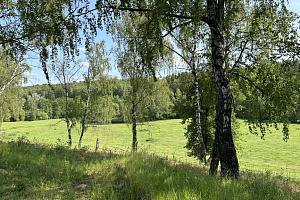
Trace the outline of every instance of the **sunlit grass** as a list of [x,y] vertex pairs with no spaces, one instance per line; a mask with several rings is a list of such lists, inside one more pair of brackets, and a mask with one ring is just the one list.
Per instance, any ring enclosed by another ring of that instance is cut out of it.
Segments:
[[290,124],[290,137],[287,142],[283,141],[283,136],[281,130],[275,130],[275,128],[270,129],[271,133],[267,134],[262,140],[260,135],[256,135],[250,134],[247,125],[242,121],[240,131],[241,135],[238,141],[240,148],[238,152],[239,161],[240,161],[241,170],[249,169],[257,171],[269,171],[276,174],[284,177],[288,179],[292,179],[300,181],[300,163],[298,159],[300,156],[300,124]]
[[[298,159],[300,155],[300,124],[290,124],[290,138],[287,143],[282,140],[282,133],[273,129],[271,134],[266,134],[264,141],[258,136],[250,134],[247,125],[240,119],[240,133],[236,143],[238,148],[237,152],[241,170],[252,170],[260,172],[270,171],[275,176],[281,175],[286,179],[300,181],[300,163]],[[151,122],[138,126],[138,146],[139,150],[176,160],[181,162],[190,163],[197,166],[198,164],[197,160],[187,156],[187,151],[184,147],[187,141],[184,136],[185,126],[181,124],[181,120],[176,119],[174,120],[166,120]],[[65,122],[58,120],[47,120],[43,121],[23,122],[15,122],[3,123],[0,129],[0,140],[5,141],[15,140],[19,137],[25,136],[32,142],[50,145],[65,145],[68,139]],[[132,139],[131,130],[131,126],[124,124],[111,124],[109,125],[93,126],[89,127],[83,138],[82,146],[87,149],[94,151],[96,143],[96,139],[100,138],[100,150],[117,153],[130,152]],[[79,139],[79,128],[73,130],[73,146],[75,149]]]
[[[184,147],[186,143],[186,140],[184,136],[185,126],[181,124],[181,120],[176,119],[174,120],[165,120],[147,123],[138,125],[138,148],[145,151],[154,152],[158,155],[171,157],[181,161],[187,161],[197,163],[196,159],[191,158],[187,156],[187,151]],[[0,129],[0,140],[14,140],[19,137],[26,136],[30,140],[38,143],[51,145],[59,143],[60,144],[66,144],[68,137],[65,122],[58,120],[47,120],[43,121],[23,122],[15,122],[3,123]],[[83,138],[82,146],[91,150],[95,149],[97,137],[100,140],[99,149],[104,149],[108,151],[121,152],[131,151],[132,135],[131,130],[131,126],[126,124],[108,124],[110,125],[89,126]],[[79,139],[80,133],[79,127],[72,129],[73,145],[76,148]]]

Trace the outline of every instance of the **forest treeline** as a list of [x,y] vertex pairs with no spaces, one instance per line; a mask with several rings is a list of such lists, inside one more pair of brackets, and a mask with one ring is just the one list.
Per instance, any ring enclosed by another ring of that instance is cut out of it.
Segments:
[[[24,87],[14,87],[13,89],[15,98],[12,101],[2,102],[7,104],[6,109],[3,109],[1,114],[2,120],[6,122],[43,120],[51,119],[66,118],[65,106],[65,92],[62,84],[53,84],[50,88],[48,84],[41,85],[37,85]],[[128,80],[112,78],[108,80],[108,85],[92,95],[89,113],[89,123],[105,124],[112,123],[122,123],[127,122],[128,112],[131,108],[126,106],[128,94],[131,86]],[[151,81],[151,86],[156,94],[147,94],[143,99],[143,105],[140,106],[139,115],[139,121],[150,121],[162,119],[169,119],[178,117],[172,108],[174,101],[174,94],[169,85],[166,79],[160,79],[155,82]],[[82,115],[87,95],[87,89],[86,84],[83,80],[82,82],[73,82],[69,84],[69,100],[70,118],[77,118]]]
[[[161,79],[153,80],[149,78],[152,92],[145,94],[139,107],[138,114],[138,122],[152,121],[156,120],[180,118],[185,122],[193,117],[194,112],[193,97],[193,79],[191,73],[187,72],[182,72],[178,74],[169,75]],[[65,92],[62,84],[54,84],[50,86],[46,84],[41,85],[27,86],[26,87],[16,86],[11,88],[9,98],[5,98],[6,94],[0,99],[1,103],[1,109],[0,113],[1,121],[8,122],[41,120],[65,118]],[[131,86],[129,80],[116,78],[109,78],[107,84],[97,92],[92,97],[88,123],[106,124],[111,123],[123,123],[130,122],[130,114],[131,106],[128,97],[130,94]],[[241,88],[234,88],[235,101],[234,104],[234,111],[235,117],[249,119],[258,117],[264,120],[273,120],[268,113],[264,113],[264,102],[259,100],[261,94],[254,95],[250,90],[246,91]],[[202,120],[203,127],[213,127],[214,119],[214,108],[216,101],[216,95],[212,72],[199,71],[199,83],[201,91],[200,95]],[[85,81],[77,82],[69,83],[70,113],[70,117],[74,122],[83,115],[84,106],[87,96],[87,87]],[[300,107],[298,103],[300,98],[299,91],[291,89],[295,93],[294,104],[294,109],[290,110],[289,119],[291,123],[297,123],[300,119]],[[300,66],[297,60],[292,66],[296,69]],[[279,98],[284,98],[281,93]],[[286,77],[290,71],[286,71]],[[292,76],[289,81],[292,82]],[[253,109],[254,106],[258,108]],[[252,111],[256,113],[249,113]]]
[[[26,121],[44,120],[51,119],[65,118],[65,100],[65,92],[62,84],[54,84],[50,87],[47,83],[42,85],[38,85],[22,87],[18,86],[11,89],[11,92],[14,93],[14,98],[5,99],[1,98],[2,101],[1,120],[5,122]],[[130,105],[126,105],[131,86],[128,80],[115,77],[108,80],[107,85],[93,95],[91,99],[91,107],[89,115],[89,123],[105,124],[112,123],[126,123],[129,117],[128,115],[130,111]],[[150,82],[151,89],[153,90],[153,94],[145,94],[142,105],[138,112],[138,121],[152,121],[154,120],[180,118],[179,114],[174,109],[174,105],[180,89],[177,83],[181,75],[171,75],[165,78]],[[85,81],[73,82],[69,84],[70,112],[70,117],[75,119],[82,115],[87,95],[87,87]],[[188,77],[188,73],[181,73]]]

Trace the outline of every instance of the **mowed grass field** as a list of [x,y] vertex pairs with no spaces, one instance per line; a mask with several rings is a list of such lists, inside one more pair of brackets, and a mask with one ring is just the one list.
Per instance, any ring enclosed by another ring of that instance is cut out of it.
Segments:
[[[282,134],[280,130],[271,129],[272,133],[266,135],[264,141],[260,137],[249,133],[248,126],[242,120],[238,120],[240,124],[239,133],[236,142],[237,150],[241,171],[251,170],[257,172],[262,172],[269,171],[275,176],[281,176],[288,180],[300,181],[300,124],[290,124],[290,139],[285,143],[282,138]],[[138,126],[138,145],[139,151],[145,151],[150,153],[154,153],[159,156],[174,159],[179,162],[190,163],[194,165],[198,165],[198,160],[187,156],[187,151],[184,147],[186,142],[184,135],[186,125],[182,125],[179,119],[173,120],[166,120],[151,122]],[[16,122],[2,123],[0,130],[0,141],[7,141],[16,140],[21,137],[25,137],[32,143],[36,143],[50,145],[67,145],[68,136],[65,122],[58,120],[46,120],[44,121],[22,122]],[[94,151],[97,137],[100,139],[99,150],[115,153],[121,153],[131,151],[131,144],[132,138],[130,125],[122,124],[105,125],[89,127],[83,138],[82,147]],[[77,148],[79,137],[79,128],[73,128],[73,148]]]

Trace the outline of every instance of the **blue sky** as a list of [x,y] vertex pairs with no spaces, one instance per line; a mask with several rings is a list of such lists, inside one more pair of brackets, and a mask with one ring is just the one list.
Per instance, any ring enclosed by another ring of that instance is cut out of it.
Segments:
[[289,9],[294,12],[298,14],[300,14],[300,0],[289,0],[289,5],[288,9]]
[[[28,64],[31,65],[32,69],[31,71],[26,73],[27,79],[28,77],[28,82],[24,85],[29,85],[42,84],[47,83],[45,76],[40,68],[38,67],[40,64],[38,61],[34,60],[28,60]],[[99,31],[99,33],[96,39],[96,42],[100,42],[102,40],[106,41],[105,42],[107,51],[109,51],[113,45],[113,43],[111,37],[104,32],[106,31]],[[300,15],[300,0],[289,0],[289,2],[288,9]],[[112,64],[112,72],[110,72],[110,75],[115,76],[120,76],[119,72],[118,71],[114,65],[113,59],[113,55],[110,55],[109,58]],[[85,57],[84,53],[84,49],[85,48],[81,47],[80,54],[79,58],[77,59],[83,62],[81,63],[87,67],[88,63]],[[50,81],[53,83],[57,83],[57,80],[55,80],[54,76],[50,76],[52,80]],[[96,0],[90,0],[92,6]],[[75,79],[80,80],[81,78],[82,77],[78,77]]]

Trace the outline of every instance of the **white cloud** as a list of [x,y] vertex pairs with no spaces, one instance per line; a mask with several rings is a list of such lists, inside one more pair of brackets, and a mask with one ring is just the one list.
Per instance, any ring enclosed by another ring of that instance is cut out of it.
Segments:
[[89,62],[80,62],[79,64],[83,66],[88,67],[89,66]]
[[86,51],[86,49],[84,48],[77,48],[81,51]]

